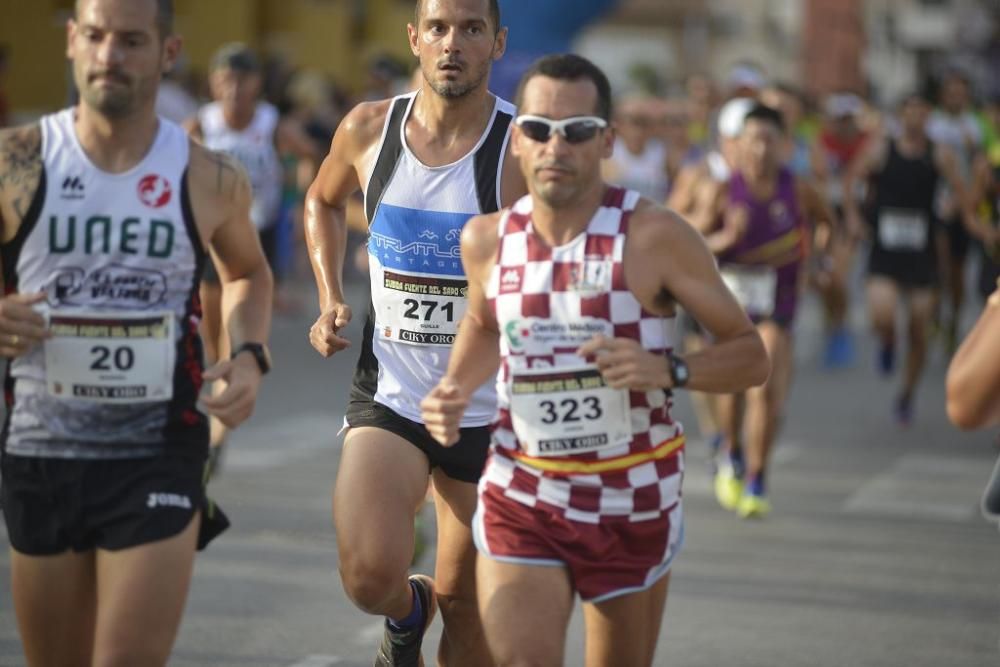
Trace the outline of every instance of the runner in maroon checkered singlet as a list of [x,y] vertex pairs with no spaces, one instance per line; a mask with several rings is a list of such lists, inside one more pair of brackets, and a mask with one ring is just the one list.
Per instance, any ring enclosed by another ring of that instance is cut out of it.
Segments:
[[[611,94],[605,74],[584,58],[568,55],[544,57],[529,70],[522,82],[512,148],[529,185],[530,195],[505,211],[473,218],[462,231],[462,257],[469,283],[469,305],[453,349],[447,375],[421,404],[428,432],[445,446],[457,443],[461,416],[473,391],[497,372],[499,410],[493,431],[491,455],[479,484],[479,505],[473,527],[480,558],[477,563],[478,603],[491,654],[497,664],[563,664],[566,628],[576,593],[583,601],[589,665],[651,665],[667,593],[670,565],[683,539],[680,487],[683,468],[683,428],[671,417],[672,389],[687,385],[702,391],[734,392],[765,381],[769,366],[759,335],[723,283],[700,236],[679,217],[632,192],[607,186],[600,177],[600,162],[613,149],[614,131],[608,127]],[[715,344],[684,359],[672,354],[672,318],[681,304],[714,336]]]

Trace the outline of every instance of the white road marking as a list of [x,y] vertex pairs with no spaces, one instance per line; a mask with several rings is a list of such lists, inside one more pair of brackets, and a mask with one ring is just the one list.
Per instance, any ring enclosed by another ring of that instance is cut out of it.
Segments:
[[318,655],[311,655],[289,666],[290,667],[329,667],[343,662],[343,659],[338,656]]
[[989,473],[981,461],[914,453],[900,457],[889,470],[872,478],[847,499],[842,509],[848,513],[918,519],[925,518],[964,522],[976,517],[979,495]]

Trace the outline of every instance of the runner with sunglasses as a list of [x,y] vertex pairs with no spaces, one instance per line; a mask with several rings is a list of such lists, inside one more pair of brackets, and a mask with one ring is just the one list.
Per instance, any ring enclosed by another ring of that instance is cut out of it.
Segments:
[[[503,55],[506,39],[496,0],[424,0],[416,3],[415,20],[408,28],[410,48],[420,61],[422,84],[416,92],[381,101],[360,104],[348,114],[333,138],[331,150],[307,195],[305,219],[307,241],[319,290],[321,314],[309,332],[311,344],[326,357],[350,346],[342,331],[353,319],[343,294],[342,273],[346,236],[345,207],[350,196],[363,187],[368,225],[371,301],[346,419],[347,431],[334,494],[334,514],[342,582],[349,597],[364,611],[388,617],[376,665],[418,665],[423,636],[439,603],[445,625],[438,656],[440,664],[485,665],[490,664],[476,610],[474,571],[475,555],[470,526],[476,502],[476,488],[489,447],[488,425],[496,410],[493,386],[478,387],[462,424],[462,446],[446,449],[433,440],[422,425],[419,402],[443,375],[466,302],[466,281],[459,255],[459,235],[472,215],[493,211],[516,200],[526,190],[515,161],[506,157],[514,107],[486,90],[491,63]],[[438,535],[435,580],[422,575],[407,576],[414,548],[414,516],[424,501],[429,474],[434,480]]]
[[[610,86],[602,71],[578,55],[544,57],[530,68],[521,83],[512,145],[531,193],[503,212],[475,217],[463,229],[461,251],[469,282],[469,303],[446,375],[422,403],[426,428],[439,443],[460,449],[461,419],[474,400],[474,388],[496,375],[500,411],[494,424],[491,455],[480,483],[474,533],[481,556],[477,563],[479,607],[493,660],[499,664],[563,665],[566,630],[576,593],[583,599],[588,665],[651,665],[667,594],[670,566],[684,538],[680,489],[683,466],[684,429],[671,415],[672,388],[687,386],[704,391],[735,392],[765,381],[769,366],[759,335],[726,288],[701,237],[678,216],[633,192],[605,184],[599,163],[613,151]],[[688,309],[714,337],[714,344],[684,360],[673,353],[673,317],[678,304]]]

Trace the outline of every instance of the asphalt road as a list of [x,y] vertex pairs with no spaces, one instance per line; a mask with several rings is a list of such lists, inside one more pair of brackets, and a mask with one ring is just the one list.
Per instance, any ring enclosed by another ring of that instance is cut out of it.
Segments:
[[[901,666],[984,667],[1000,665],[1000,532],[978,515],[978,498],[997,454],[991,434],[960,434],[947,423],[943,406],[944,357],[936,349],[920,394],[914,426],[903,431],[890,418],[895,383],[876,376],[860,310],[854,319],[860,347],[855,368],[831,374],[820,369],[820,326],[815,304],[809,302],[796,331],[797,374],[770,481],[774,513],[764,521],[742,521],[718,508],[711,494],[704,453],[686,396],[680,396],[679,413],[690,433],[685,484],[686,542],[675,566],[656,664],[677,667]],[[370,665],[381,631],[381,620],[357,612],[345,597],[336,574],[336,547],[330,520],[330,492],[339,460],[340,428],[362,323],[351,326],[352,350],[325,361],[308,346],[306,331],[312,320],[312,292],[304,286],[305,314],[276,320],[273,337],[274,373],[267,378],[254,418],[234,434],[223,474],[211,485],[211,493],[233,519],[234,527],[198,558],[188,608],[171,664],[180,667],[317,667]],[[0,667],[23,666],[7,574],[0,578]],[[567,665],[582,665],[582,626],[577,612],[568,638]],[[432,628],[423,653],[432,665],[438,628]],[[358,313],[363,311],[363,289],[350,292]],[[434,559],[428,553],[416,568],[428,572]],[[0,570],[7,573],[9,557],[0,550]]]

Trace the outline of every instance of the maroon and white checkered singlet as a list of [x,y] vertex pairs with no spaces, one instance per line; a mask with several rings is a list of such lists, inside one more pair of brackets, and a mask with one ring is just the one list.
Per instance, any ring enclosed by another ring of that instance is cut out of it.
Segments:
[[683,462],[683,428],[671,417],[672,394],[664,390],[641,392],[606,388],[596,368],[574,353],[579,346],[597,334],[635,339],[651,352],[665,354],[673,347],[674,319],[648,313],[626,286],[623,259],[629,217],[639,200],[638,193],[610,187],[585,232],[563,246],[551,247],[532,231],[530,195],[521,199],[500,219],[498,256],[486,292],[500,328],[501,368],[497,378],[498,414],[494,425],[491,455],[480,484],[498,486],[508,497],[533,507],[540,502],[563,510],[568,518],[595,523],[603,516],[626,516],[636,520],[654,519],[679,504]]

